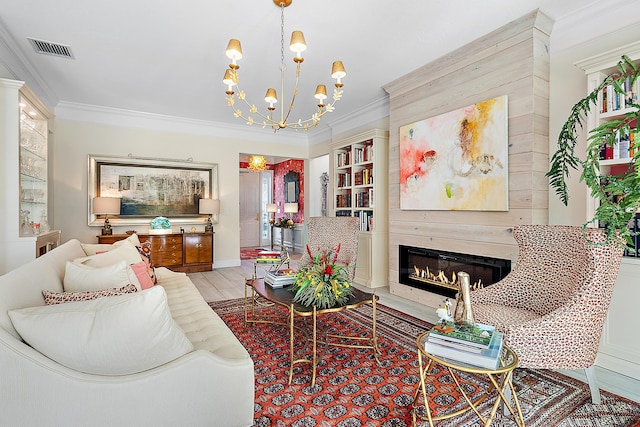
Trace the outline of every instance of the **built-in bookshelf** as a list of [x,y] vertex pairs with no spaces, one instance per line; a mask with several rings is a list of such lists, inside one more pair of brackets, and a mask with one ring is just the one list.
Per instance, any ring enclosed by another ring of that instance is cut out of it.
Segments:
[[[586,129],[593,129],[597,126],[609,121],[623,118],[626,113],[634,110],[631,104],[637,104],[640,91],[640,80],[633,82],[629,79],[623,84],[624,94],[616,92],[612,85],[605,86],[599,94],[597,108],[592,109],[592,113],[588,116]],[[600,153],[600,169],[603,175],[613,177],[626,172],[638,147],[640,135],[631,132],[623,134],[617,133],[614,146],[607,145],[602,147]],[[630,46],[628,51],[620,54],[612,52],[608,60],[594,62],[592,58],[577,64],[586,71],[588,82],[588,94],[602,83],[608,76],[617,71],[616,65],[623,54],[640,64],[640,51],[634,54],[634,49],[640,49],[640,44],[634,44],[637,46]],[[586,220],[591,220],[598,206],[598,201],[587,194]],[[640,239],[634,236],[636,251],[626,250],[624,254],[625,258],[640,258]],[[633,233],[640,231],[640,216],[636,215],[628,225]],[[596,227],[601,224],[591,224]]]
[[374,130],[336,141],[332,146],[330,184],[332,191],[332,211],[335,216],[353,216],[359,218],[361,234],[359,240],[358,263],[355,279],[357,283],[372,287],[387,286],[388,264],[388,226],[387,207],[388,181],[388,132],[379,130]]
[[[621,263],[612,299],[603,332],[596,362],[599,366],[635,379],[640,381],[640,362],[637,357],[640,352],[640,341],[627,339],[634,334],[634,325],[640,322],[640,315],[633,304],[640,299],[640,288],[636,280],[640,275],[640,259],[638,252],[626,251]],[[587,76],[587,93],[591,93],[609,75],[617,70],[616,65],[624,54],[636,63],[640,63],[640,42],[636,42],[575,63],[578,67],[584,70]],[[640,92],[639,82],[632,86],[628,81],[624,95],[614,96],[612,89],[605,88],[600,94],[597,106],[587,118],[585,129],[592,129],[605,122],[620,118],[631,109],[630,103],[637,103]],[[627,170],[633,155],[639,144],[640,135],[618,135],[616,147],[602,150],[600,155],[603,159],[600,163],[602,174],[612,176]],[[587,193],[585,221],[591,220],[599,202]],[[634,230],[640,230],[640,214],[636,214],[629,226]],[[636,248],[640,242],[636,236]],[[594,227],[600,224],[589,224]]]
[[373,218],[374,201],[373,197],[374,191],[374,152],[378,147],[374,147],[373,138],[339,147],[334,151],[335,159],[335,178],[334,207],[336,216],[355,216],[361,219],[360,224],[361,231],[372,231],[374,227]]

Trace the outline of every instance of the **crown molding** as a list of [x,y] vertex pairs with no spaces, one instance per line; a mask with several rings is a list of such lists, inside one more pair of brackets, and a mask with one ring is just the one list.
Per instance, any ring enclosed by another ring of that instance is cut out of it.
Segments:
[[62,101],[58,103],[55,109],[55,119],[154,130],[159,131],[191,134],[224,138],[243,139],[263,143],[267,142],[276,144],[299,145],[303,143],[309,145],[330,141],[333,134],[338,134],[388,116],[388,95],[365,106],[334,122],[326,123],[321,127],[309,132],[285,130],[275,133],[260,127],[239,125],[179,117],[71,102]]
[[299,132],[283,132],[275,133],[265,129],[247,126],[232,125],[225,123],[194,119],[151,113],[128,110],[85,104],[61,101],[55,110],[57,120],[65,120],[101,124],[113,126],[136,128],[168,132],[191,134],[224,138],[242,139],[264,143],[266,142],[278,144],[298,145],[302,142],[307,144],[307,136]]
[[59,100],[57,96],[23,53],[12,35],[7,29],[3,21],[0,17],[0,61],[13,76],[14,78],[23,80],[32,91],[37,95],[40,100],[48,109],[52,111]]
[[327,128],[320,132],[314,132],[309,134],[309,145],[314,145],[329,141],[331,141],[333,135],[339,135],[354,129],[384,118],[389,116],[389,96],[385,95],[375,100],[364,106],[359,108],[340,118],[327,124]]
[[563,16],[556,18],[552,34],[550,52],[554,54],[570,48],[577,45],[615,31],[628,25],[637,24],[637,15],[632,8],[625,12],[630,6],[627,0],[608,0],[596,2],[588,2],[580,9]]

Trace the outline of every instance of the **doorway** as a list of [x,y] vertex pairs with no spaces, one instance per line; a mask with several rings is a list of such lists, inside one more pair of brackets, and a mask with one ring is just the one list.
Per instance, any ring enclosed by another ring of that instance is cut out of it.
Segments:
[[240,216],[240,248],[255,247],[259,247],[266,248],[270,247],[271,239],[269,220],[269,215],[266,211],[266,207],[267,203],[271,203],[272,198],[273,178],[273,171],[267,170],[260,172],[253,172],[245,169],[241,169],[239,186],[240,190],[239,208]]

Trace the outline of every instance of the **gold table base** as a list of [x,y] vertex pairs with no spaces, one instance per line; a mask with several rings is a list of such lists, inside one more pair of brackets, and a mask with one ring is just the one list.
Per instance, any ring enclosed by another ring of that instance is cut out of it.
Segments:
[[[315,385],[318,363],[329,346],[352,348],[365,348],[372,349],[376,363],[380,364],[379,356],[382,352],[378,349],[376,323],[376,304],[379,298],[375,293],[370,294],[354,289],[354,293],[347,305],[326,309],[317,309],[303,306],[293,302],[293,293],[286,289],[273,289],[266,285],[262,279],[248,279],[245,283],[245,291],[244,310],[245,326],[250,323],[258,323],[277,324],[289,327],[289,349],[290,353],[289,384],[292,384],[294,367],[298,364],[305,363],[311,364],[312,370],[312,385]],[[370,337],[362,337],[334,334],[324,334],[324,339],[318,339],[318,315],[341,311],[362,306],[363,305],[372,305],[372,332]],[[311,318],[311,337],[307,339],[312,345],[311,359],[304,357],[296,358],[295,345],[296,331],[302,331],[301,327],[295,324],[296,317]],[[270,318],[256,318],[255,309],[256,305],[262,305],[266,304],[258,298],[263,297],[269,304],[273,303],[282,307],[287,311],[286,319],[281,320]],[[318,356],[318,344],[325,346],[323,353]],[[248,295],[248,288],[251,288],[251,295]],[[344,340],[349,342],[340,342]]]
[[[451,418],[473,410],[485,427],[490,426],[497,412],[501,402],[512,416],[518,427],[525,427],[522,413],[512,381],[512,374],[518,363],[517,355],[503,343],[503,356],[499,367],[495,369],[487,369],[469,365],[446,358],[439,357],[426,352],[424,345],[430,332],[426,331],[418,336],[417,341],[420,382],[415,391],[412,408],[412,425],[416,427],[417,419],[428,422],[430,427],[434,427],[433,421]],[[441,365],[447,369],[468,406],[458,411],[437,416],[432,416],[429,406],[426,384],[430,372],[435,364]],[[460,384],[456,371],[485,375],[489,380],[489,385],[484,394],[474,401],[472,401]],[[478,409],[478,405],[486,400],[494,389],[498,392],[488,418],[484,418]],[[418,414],[418,408],[424,404],[426,417]],[[509,401],[513,398],[513,406]]]

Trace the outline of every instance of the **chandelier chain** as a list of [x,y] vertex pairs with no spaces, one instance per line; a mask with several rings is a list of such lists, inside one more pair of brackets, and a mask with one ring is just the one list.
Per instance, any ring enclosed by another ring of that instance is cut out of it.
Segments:
[[280,3],[281,9],[281,70],[285,70],[284,53],[284,3]]

